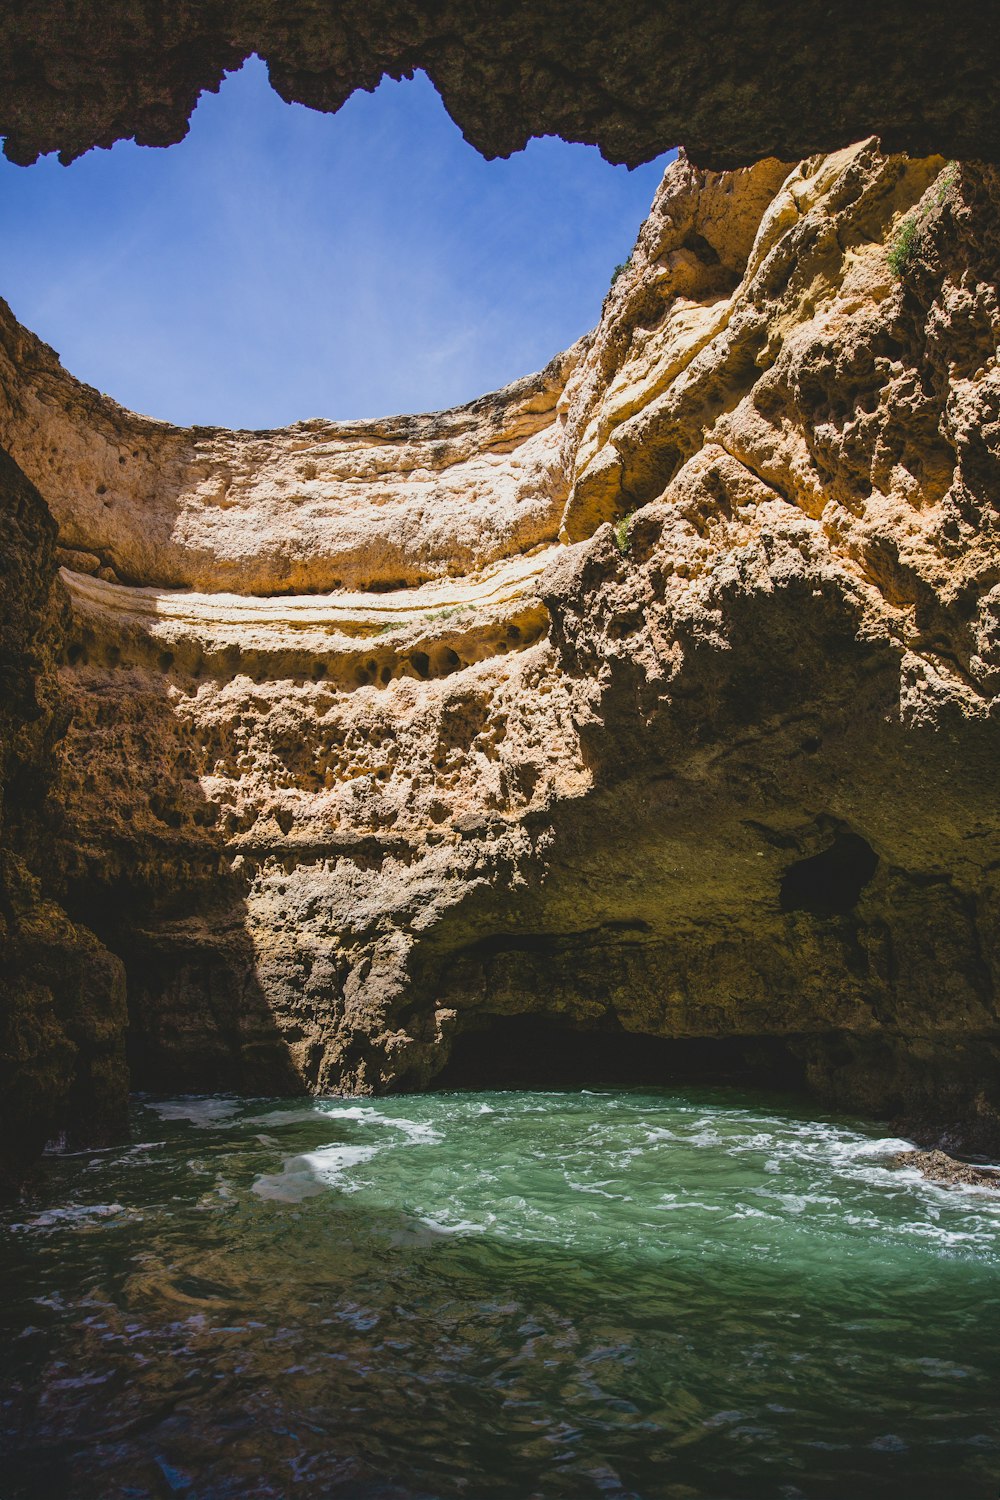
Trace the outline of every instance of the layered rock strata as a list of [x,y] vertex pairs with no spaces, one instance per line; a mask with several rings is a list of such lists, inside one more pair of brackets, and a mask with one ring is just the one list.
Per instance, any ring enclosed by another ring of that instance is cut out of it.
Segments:
[[468,1080],[489,1059],[593,1039],[606,1061],[639,1045],[653,1075],[762,1076],[805,1081],[831,1104],[896,1116],[986,1150],[999,1145],[997,688],[1000,683],[1000,374],[1000,178],[993,168],[883,156],[871,142],[792,167],[770,160],[731,174],[672,165],[595,333],[539,375],[455,412],[361,424],[304,423],[275,434],[182,430],[134,416],[70,379],[53,354],[6,316],[0,340],[0,439],[58,521],[61,570],[49,598],[70,605],[46,687],[66,729],[51,751],[45,891],[126,968],[132,1077],[136,1087],[389,1090]]

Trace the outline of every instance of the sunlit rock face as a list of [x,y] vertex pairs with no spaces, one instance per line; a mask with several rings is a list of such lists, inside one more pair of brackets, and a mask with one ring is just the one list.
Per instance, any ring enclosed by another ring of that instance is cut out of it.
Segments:
[[770,160],[731,174],[671,166],[595,333],[539,375],[454,412],[357,424],[310,422],[270,434],[178,429],[132,415],[70,379],[50,352],[6,317],[0,373],[0,439],[58,522],[61,571],[51,584],[42,688],[54,716],[48,744],[45,840],[31,854],[46,895],[126,967],[132,1082],[144,1088],[388,1090],[462,1081],[502,1051],[513,1077],[524,1051],[599,1036],[609,1067],[643,1036],[675,1044],[654,1054],[665,1078],[696,1056],[702,1072],[805,1082],[835,1105],[906,1117],[911,1127],[989,1149],[1000,1143],[997,986],[1000,847],[997,782],[1000,597],[999,176],[992,168],[883,156],[870,142],[793,167]]
[[645,0],[616,8],[600,0],[442,0],[431,6],[378,0],[207,0],[185,5],[99,0],[21,0],[0,16],[0,130],[9,158],[23,163],[54,149],[70,159],[92,146],[132,136],[143,144],[164,145],[181,139],[201,90],[217,88],[223,74],[257,52],[266,62],[281,97],[323,110],[336,110],[354,90],[425,69],[468,140],[487,156],[507,155],[536,134],[598,144],[609,159],[636,165],[682,142],[700,166],[735,167],[772,155],[787,159],[840,148],[871,132],[881,135],[885,149],[994,160],[1000,155],[1000,105],[994,83],[1000,66],[1000,28],[984,0],[893,0],[831,7],[826,0],[775,0]]

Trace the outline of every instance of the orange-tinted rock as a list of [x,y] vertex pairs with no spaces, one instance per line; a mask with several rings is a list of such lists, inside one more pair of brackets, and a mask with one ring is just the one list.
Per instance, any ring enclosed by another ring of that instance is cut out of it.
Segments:
[[[56,899],[126,964],[135,1081],[144,1087],[392,1090],[459,1078],[476,1047],[503,1032],[508,1054],[564,1032],[667,1040],[683,1072],[695,1041],[726,1075],[803,1080],[835,1105],[950,1124],[980,1146],[1000,1142],[998,690],[1000,679],[998,176],[992,168],[883,157],[870,142],[790,168],[769,160],[733,175],[672,166],[595,333],[543,373],[453,413],[346,426],[313,422],[268,435],[179,430],[134,416],[72,381],[46,349],[7,321],[0,434],[59,519],[62,544],[102,563],[60,574],[71,608],[57,678],[64,735],[53,748],[60,825],[51,860]],[[916,227],[906,257],[893,253],[908,218]]]

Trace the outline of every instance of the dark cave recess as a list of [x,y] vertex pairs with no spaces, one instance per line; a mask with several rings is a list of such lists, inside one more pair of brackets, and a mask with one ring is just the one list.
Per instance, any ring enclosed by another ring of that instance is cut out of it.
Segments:
[[596,1029],[575,1028],[558,1017],[530,1014],[484,1016],[457,1036],[446,1067],[431,1081],[433,1090],[574,1089],[590,1087],[657,1087],[677,1084],[736,1085],[798,1091],[805,1087],[804,1070],[784,1039],[774,1037],[664,1038],[624,1031],[619,1025]]
[[783,875],[780,891],[780,905],[783,912],[803,911],[821,918],[848,914],[856,905],[864,888],[873,878],[879,862],[874,850],[860,835],[841,829],[828,849],[792,864]]

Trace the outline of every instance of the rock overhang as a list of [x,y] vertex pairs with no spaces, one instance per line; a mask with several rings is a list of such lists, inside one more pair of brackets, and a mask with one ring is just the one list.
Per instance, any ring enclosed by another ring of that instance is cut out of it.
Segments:
[[536,134],[598,144],[609,160],[635,165],[681,143],[701,166],[726,169],[774,155],[786,161],[836,149],[874,133],[888,150],[994,160],[1000,155],[1000,108],[994,84],[1000,61],[1000,27],[994,7],[977,0],[958,0],[948,8],[921,0],[883,0],[882,4],[764,1],[749,5],[733,0],[649,0],[614,10],[596,0],[519,0],[499,6],[484,0],[440,0],[434,6],[353,0],[332,6],[321,0],[219,0],[191,6],[28,0],[0,17],[0,130],[9,159],[27,164],[44,152],[59,151],[64,160],[124,138],[160,147],[182,139],[199,95],[253,53],[260,54],[281,97],[322,110],[336,110],[354,90],[425,69],[466,138],[487,156],[509,155]]

